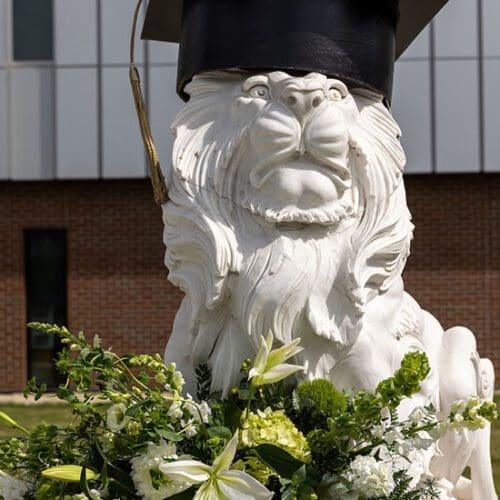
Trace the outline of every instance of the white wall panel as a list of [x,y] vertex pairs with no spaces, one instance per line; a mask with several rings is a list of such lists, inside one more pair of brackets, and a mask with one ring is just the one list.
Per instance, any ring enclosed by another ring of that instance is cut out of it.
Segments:
[[108,178],[145,177],[145,153],[139,130],[131,91],[128,78],[128,68],[104,68],[102,73],[103,83],[103,177]]
[[7,71],[0,69],[0,179],[7,179],[9,176],[8,153],[9,155],[8,132],[8,123],[9,119],[8,106],[7,79]]
[[500,101],[498,98],[498,92],[500,88],[500,60],[486,60],[484,63],[484,100],[485,104],[484,111],[485,167],[485,171],[500,171]]
[[421,32],[400,57],[403,59],[408,58],[428,58],[430,55],[430,30],[428,26]]
[[0,0],[0,66],[5,65],[7,58],[7,38],[9,30],[7,28],[8,24],[7,23],[8,16],[7,11],[7,0]]
[[96,0],[54,0],[54,17],[55,61],[59,64],[95,64],[97,60],[97,15]]
[[48,68],[21,68],[11,70],[11,102],[12,152],[11,156],[12,166],[12,179],[53,179],[55,170],[54,159],[54,87],[53,69]]
[[177,95],[175,89],[177,72],[176,67],[153,67],[150,71],[150,104],[151,126],[158,149],[161,163],[164,169],[170,168],[173,142],[173,137],[170,131],[170,126],[176,114],[183,104],[181,100]]
[[148,42],[149,48],[149,59],[151,63],[156,64],[163,64],[168,63],[173,64],[177,64],[178,50],[178,44],[176,43],[159,42],[155,41]]
[[430,67],[428,61],[401,61],[396,64],[395,71],[395,84],[392,105],[394,115],[402,130],[402,142],[407,158],[406,173],[426,173],[432,171],[431,143],[431,108],[430,85]]
[[56,121],[57,133],[56,138],[57,178],[61,179],[98,178],[98,144],[97,81],[97,70],[85,68],[56,69],[56,87],[57,91],[56,106]]
[[477,56],[478,52],[477,41],[477,0],[453,0],[448,3],[440,12],[437,16],[435,22],[435,53],[436,57],[442,57],[467,56],[472,57]]
[[500,19],[500,0],[483,0],[483,48],[485,56],[500,56],[500,31],[499,27]]
[[480,171],[479,158],[479,120],[478,85],[478,61],[451,61],[436,61],[436,108],[437,172],[476,172]]
[[[137,4],[137,0],[100,0],[102,12],[102,59],[104,64],[129,63],[129,43],[131,25],[134,11]],[[140,39],[140,34],[142,27],[142,15],[138,22],[135,60],[139,62],[143,61],[144,43]]]

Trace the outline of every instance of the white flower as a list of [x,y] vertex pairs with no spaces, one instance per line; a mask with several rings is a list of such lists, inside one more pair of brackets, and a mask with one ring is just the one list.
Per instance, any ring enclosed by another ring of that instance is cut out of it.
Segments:
[[185,429],[185,433],[186,437],[191,438],[195,436],[197,434],[198,430],[195,425],[190,425]]
[[176,370],[172,376],[171,382],[171,386],[178,392],[179,392],[183,389],[182,388],[185,383],[185,381],[181,372]]
[[31,489],[31,485],[28,483],[15,478],[7,474],[0,470],[0,497],[4,500],[18,500],[24,497],[25,494]]
[[465,410],[467,407],[467,402],[462,399],[461,399],[453,402],[453,403],[450,410],[451,413],[462,415]]
[[188,482],[172,480],[159,474],[155,475],[155,479],[160,476],[162,481],[153,483],[153,478],[152,473],[158,473],[160,464],[164,464],[166,460],[177,460],[176,447],[174,444],[169,444],[162,439],[159,444],[154,444],[150,443],[145,454],[134,457],[131,461],[132,468],[131,475],[133,481],[137,492],[144,500],[162,500],[167,497],[175,495],[184,491],[192,485]]
[[403,442],[404,438],[403,434],[397,428],[393,428],[385,433],[384,440],[385,440],[387,444],[392,445],[395,443],[397,444],[401,444]]
[[115,434],[107,431],[102,434],[98,436],[98,440],[104,452],[107,453],[113,449],[115,438]]
[[206,401],[202,401],[198,406],[200,415],[201,415],[202,421],[203,423],[207,424],[212,413],[211,409]]
[[82,358],[86,358],[90,353],[90,349],[89,347],[85,347],[81,350],[80,355]]
[[387,464],[377,461],[373,456],[358,456],[350,463],[350,473],[347,474],[348,479],[352,482],[353,489],[368,498],[374,498],[382,496],[388,496],[393,490],[395,486],[391,469]]
[[297,347],[301,339],[297,338],[292,342],[272,351],[273,339],[273,333],[270,331],[266,339],[262,335],[260,338],[260,346],[248,377],[253,382],[254,386],[260,386],[277,382],[305,368],[302,366],[284,363],[287,360],[302,351],[303,347]]
[[437,440],[442,437],[449,431],[451,430],[451,425],[449,422],[445,421],[440,421],[436,426],[429,430],[429,433],[434,440]]
[[414,437],[413,438],[413,444],[417,450],[423,450],[429,448],[434,442],[434,440],[428,432],[424,431],[418,431]]
[[113,432],[117,432],[123,429],[127,424],[130,419],[125,413],[128,407],[123,403],[119,403],[111,406],[107,411],[107,425],[109,429]]
[[164,475],[174,481],[183,481],[193,484],[202,484],[192,500],[266,500],[272,498],[273,494],[252,476],[241,471],[229,469],[234,459],[238,443],[238,437],[236,433],[226,446],[220,456],[216,458],[212,466],[208,466],[202,462],[193,460],[183,460],[161,464],[159,468]]
[[95,489],[91,489],[90,491],[89,489],[90,497],[83,493],[77,494],[72,496],[71,499],[74,500],[102,500],[103,497],[102,497],[100,492],[99,491]]
[[384,437],[385,431],[386,430],[384,426],[380,425],[374,425],[372,428],[372,433],[373,437],[377,439],[381,439]]
[[178,420],[182,418],[184,414],[182,408],[182,403],[179,401],[173,401],[170,406],[168,411],[167,414],[174,423]]
[[192,396],[188,393],[187,396],[187,400],[184,405],[187,409],[193,418],[198,422],[208,423],[211,413],[211,409],[206,401],[202,401],[202,402],[198,404],[192,400]]
[[408,420],[412,423],[416,425],[420,423],[424,418],[426,416],[426,412],[424,407],[418,406],[420,407],[415,407],[410,414],[408,418]]

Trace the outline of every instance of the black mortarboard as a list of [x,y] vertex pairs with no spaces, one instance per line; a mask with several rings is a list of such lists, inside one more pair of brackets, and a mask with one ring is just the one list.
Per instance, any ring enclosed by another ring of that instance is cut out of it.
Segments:
[[283,70],[294,73],[318,72],[343,79],[350,83],[377,91],[390,100],[392,88],[394,62],[448,0],[150,0],[142,35],[143,39],[174,42],[180,42],[178,69],[177,92],[184,98],[183,88],[194,75],[211,70],[237,68],[248,70]]

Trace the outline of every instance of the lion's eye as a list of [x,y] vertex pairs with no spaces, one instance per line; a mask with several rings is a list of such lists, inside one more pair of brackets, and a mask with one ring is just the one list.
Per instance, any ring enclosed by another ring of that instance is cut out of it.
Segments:
[[270,96],[269,88],[266,85],[260,84],[256,85],[255,85],[248,90],[248,93],[251,97],[264,99],[268,99]]
[[344,96],[343,95],[341,91],[337,88],[335,87],[331,87],[328,92],[329,98],[334,101],[338,101],[342,100]]

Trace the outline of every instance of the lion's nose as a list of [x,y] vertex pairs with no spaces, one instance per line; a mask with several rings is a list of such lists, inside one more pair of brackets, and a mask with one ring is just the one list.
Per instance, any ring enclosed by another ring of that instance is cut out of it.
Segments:
[[319,108],[326,99],[325,91],[318,89],[313,91],[297,90],[289,90],[284,93],[284,100],[288,107],[295,112],[300,119],[303,120],[312,112],[317,108]]

